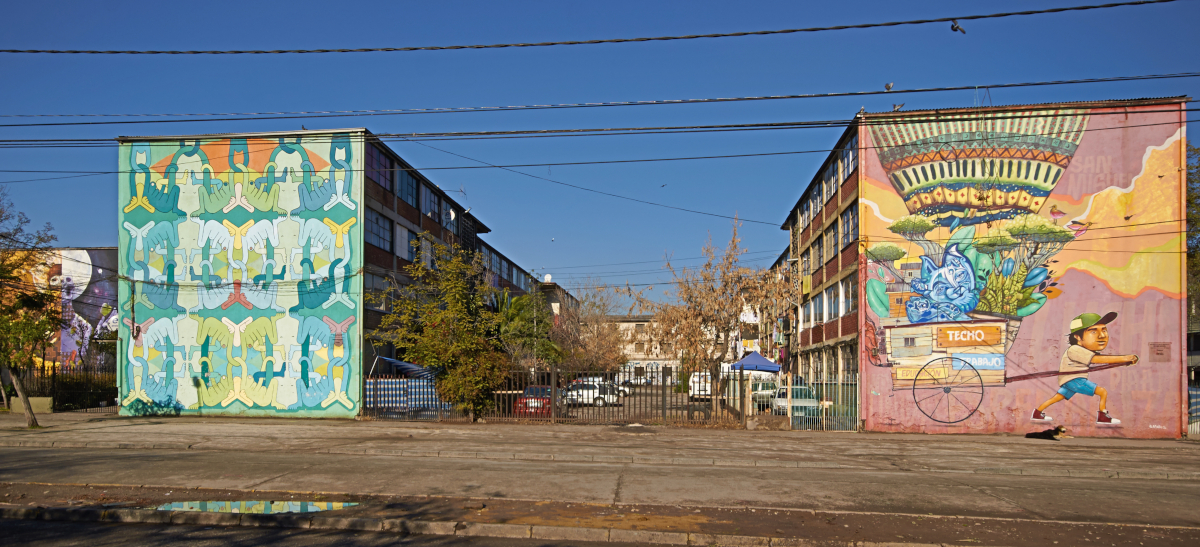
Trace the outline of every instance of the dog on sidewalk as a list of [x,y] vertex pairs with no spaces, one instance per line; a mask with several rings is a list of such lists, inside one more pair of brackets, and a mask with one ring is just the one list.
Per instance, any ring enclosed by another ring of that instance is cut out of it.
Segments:
[[1074,438],[1067,434],[1067,427],[1059,425],[1053,428],[1037,432],[1030,432],[1025,435],[1026,438],[1058,441],[1067,438]]

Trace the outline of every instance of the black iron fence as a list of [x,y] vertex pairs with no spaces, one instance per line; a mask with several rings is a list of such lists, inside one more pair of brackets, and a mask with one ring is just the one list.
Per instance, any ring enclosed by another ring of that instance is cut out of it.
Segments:
[[[28,367],[17,373],[24,393],[30,398],[41,397],[51,398],[53,411],[58,412],[116,412],[119,408],[115,360],[97,360],[97,362],[68,365],[49,363]],[[11,386],[6,386],[7,394],[11,396],[16,392]],[[19,410],[13,400],[9,402],[13,410]]]
[[[736,394],[741,392],[738,378],[720,378],[715,384],[703,376],[675,373],[668,369],[657,374],[633,377],[612,371],[512,371],[493,393],[490,408],[477,417],[489,422],[545,422],[585,424],[704,425],[739,426],[743,419],[742,408]],[[363,415],[367,418],[434,421],[465,421],[469,418],[462,412],[438,397],[432,381],[390,376],[373,376],[366,378]]]

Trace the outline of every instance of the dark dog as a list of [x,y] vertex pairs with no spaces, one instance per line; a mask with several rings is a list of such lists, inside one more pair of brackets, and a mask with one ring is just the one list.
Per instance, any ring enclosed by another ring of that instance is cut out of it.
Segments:
[[1025,435],[1026,438],[1050,440],[1058,441],[1065,438],[1073,438],[1067,434],[1067,429],[1061,425],[1054,428],[1045,430],[1038,432],[1032,432]]

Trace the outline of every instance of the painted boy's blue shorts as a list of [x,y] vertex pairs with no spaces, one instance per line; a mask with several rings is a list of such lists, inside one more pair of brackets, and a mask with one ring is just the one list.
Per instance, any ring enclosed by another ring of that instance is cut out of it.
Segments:
[[1058,391],[1060,395],[1069,400],[1075,394],[1081,394],[1089,396],[1093,396],[1097,388],[1097,384],[1085,378],[1075,378],[1062,385]]

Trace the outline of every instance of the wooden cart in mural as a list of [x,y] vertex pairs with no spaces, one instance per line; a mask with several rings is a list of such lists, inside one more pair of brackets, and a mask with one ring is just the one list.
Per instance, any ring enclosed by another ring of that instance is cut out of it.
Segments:
[[[1057,369],[1009,376],[1006,370],[1006,355],[1016,339],[1022,319],[973,313],[969,321],[884,326],[886,346],[891,359],[886,365],[892,369],[893,390],[911,390],[916,407],[931,420],[947,424],[962,422],[973,415],[981,405],[985,387],[1003,387],[1009,382],[1053,377],[1074,372],[1062,372]],[[1088,371],[1096,371],[1136,364],[1116,363],[1090,366]]]
[[1021,321],[1000,316],[973,315],[972,320],[943,323],[912,324],[884,327],[894,390],[911,390],[917,407],[926,417],[941,423],[956,423],[967,419],[977,411],[982,401],[984,388],[1001,387],[1014,378],[1006,378],[1005,357],[1016,338]]

